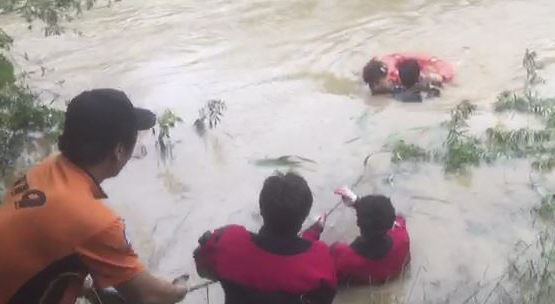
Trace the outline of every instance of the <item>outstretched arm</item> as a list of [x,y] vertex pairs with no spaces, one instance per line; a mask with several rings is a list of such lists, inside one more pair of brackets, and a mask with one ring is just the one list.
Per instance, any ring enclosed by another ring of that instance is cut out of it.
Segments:
[[128,303],[157,303],[168,304],[180,302],[187,294],[187,288],[156,278],[148,272],[140,262],[131,245],[126,239],[122,220],[115,220],[113,223],[89,238],[76,248],[81,262],[87,266],[93,279],[94,285],[98,288],[115,287]]
[[[322,232],[323,232],[327,218],[327,216],[333,212],[337,206],[334,207],[334,208],[319,217],[316,222],[303,232],[302,233],[302,237],[305,239],[314,241],[319,240]],[[358,198],[348,187],[344,186],[345,187],[338,188],[334,193],[341,196],[341,198],[344,204],[350,207],[354,207]]]
[[340,196],[344,204],[349,207],[353,207],[354,208],[359,198],[358,197],[350,188],[346,186],[342,186],[334,191],[335,194]]
[[184,298],[187,292],[187,287],[175,285],[157,278],[147,272],[142,272],[130,280],[116,286],[115,287],[128,303],[161,304],[171,304],[179,302]]
[[321,224],[319,220],[311,226],[302,233],[302,238],[308,240],[315,241],[319,240],[322,232],[323,232],[324,228],[323,224]]

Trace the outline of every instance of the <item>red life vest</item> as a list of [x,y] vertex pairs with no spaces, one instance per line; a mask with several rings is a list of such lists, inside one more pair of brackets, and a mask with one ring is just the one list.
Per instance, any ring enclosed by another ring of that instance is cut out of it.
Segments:
[[381,284],[400,275],[410,259],[409,236],[406,227],[406,223],[404,218],[398,216],[393,227],[388,233],[393,242],[392,248],[384,257],[377,259],[370,259],[360,255],[352,248],[348,244],[342,243],[335,243],[332,247],[332,253],[335,259],[339,280],[343,282],[350,282],[360,284]]
[[263,292],[284,292],[294,294],[302,294],[319,288],[325,285],[332,289],[336,288],[337,282],[334,262],[327,245],[319,241],[312,242],[311,247],[307,250],[301,253],[293,255],[279,255],[268,252],[258,247],[252,240],[252,236],[243,226],[232,225],[214,233],[210,239],[203,245],[201,250],[202,262],[210,266],[218,276],[219,280],[225,280]]
[[447,62],[432,56],[420,54],[408,53],[401,54],[399,53],[395,53],[384,56],[378,60],[382,61],[387,66],[388,72],[387,78],[396,85],[400,85],[399,71],[397,67],[400,62],[409,59],[416,59],[421,69],[421,75],[423,75],[431,73],[440,75],[443,83],[450,82],[454,76],[454,70],[452,65]]

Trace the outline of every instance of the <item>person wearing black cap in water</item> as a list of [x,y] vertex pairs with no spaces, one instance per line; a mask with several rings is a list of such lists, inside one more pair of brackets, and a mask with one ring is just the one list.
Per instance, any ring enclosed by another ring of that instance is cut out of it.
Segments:
[[[381,195],[369,195],[359,198],[347,187],[338,188],[335,193],[341,196],[346,205],[356,210],[357,222],[361,235],[350,244],[338,242],[331,245],[331,251],[335,261],[339,282],[343,284],[382,284],[399,276],[408,264],[410,257],[410,241],[405,220],[401,215],[396,215],[395,210],[389,198]],[[318,240],[324,228],[325,219],[320,219],[302,234],[304,238]]]
[[139,260],[126,236],[124,223],[103,201],[107,197],[100,185],[104,180],[118,175],[130,158],[137,139],[138,131],[153,128],[157,116],[145,109],[135,108],[124,92],[112,89],[97,89],[83,92],[71,100],[67,108],[63,132],[58,141],[60,154],[50,157],[33,167],[8,190],[0,209],[0,243],[4,249],[0,251],[0,303],[21,304],[46,303],[74,303],[83,290],[83,283],[86,276],[90,274],[96,288],[114,287],[128,303],[175,303],[181,301],[187,293],[187,288],[158,279],[148,272]]

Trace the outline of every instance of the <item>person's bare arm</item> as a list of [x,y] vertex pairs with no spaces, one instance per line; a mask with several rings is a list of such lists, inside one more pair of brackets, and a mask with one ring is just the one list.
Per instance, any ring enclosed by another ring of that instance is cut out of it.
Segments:
[[425,89],[431,86],[432,87],[436,87],[440,88],[443,87],[443,78],[440,74],[431,72],[426,72],[428,73],[422,73],[420,77],[419,82],[418,84],[421,89]]
[[140,261],[126,237],[125,227],[121,219],[116,219],[79,245],[77,249],[80,259],[88,268],[96,288],[114,287],[125,299],[127,303],[158,304],[172,304],[181,301],[187,293],[187,287],[172,284],[156,278],[147,271]]
[[157,278],[145,271],[139,274],[130,280],[115,287],[128,303],[155,304],[171,304],[179,302],[184,299],[188,289],[185,286],[175,285]]

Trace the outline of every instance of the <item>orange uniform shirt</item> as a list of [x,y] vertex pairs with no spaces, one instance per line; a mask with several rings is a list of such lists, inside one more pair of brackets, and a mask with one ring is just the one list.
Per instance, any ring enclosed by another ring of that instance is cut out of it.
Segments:
[[47,159],[30,170],[9,189],[0,208],[0,303],[21,304],[46,303],[74,303],[76,298],[80,294],[85,276],[91,274],[96,286],[102,288],[116,285],[128,281],[145,269],[126,238],[124,224],[102,201],[106,197],[103,191],[90,175],[60,155]]

